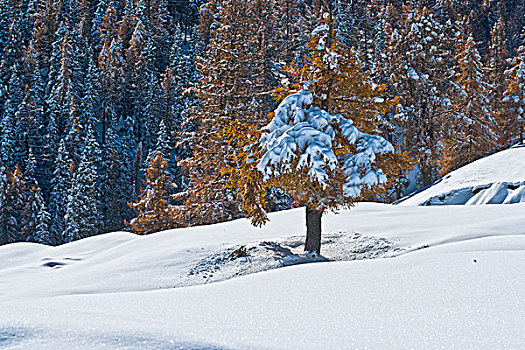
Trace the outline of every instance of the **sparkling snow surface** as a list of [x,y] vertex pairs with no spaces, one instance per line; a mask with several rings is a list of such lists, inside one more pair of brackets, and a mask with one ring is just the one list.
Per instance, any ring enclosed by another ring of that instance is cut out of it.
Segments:
[[478,160],[446,175],[442,180],[429,188],[408,198],[400,203],[400,205],[457,205],[502,204],[525,203],[525,146],[515,147]]
[[[378,257],[370,260],[301,264],[212,283],[219,280],[258,271],[250,262],[264,270],[286,265],[287,259],[303,262],[317,259],[300,253],[304,227],[304,209],[298,209],[269,215],[272,221],[262,229],[254,228],[245,220],[203,227],[168,231],[144,237],[121,232],[93,237],[55,248],[23,243],[0,247],[0,348],[15,349],[220,349],[452,348],[463,349],[525,348],[525,205],[413,207],[363,203],[338,215],[328,214],[324,220],[325,244],[322,252],[325,259],[358,259]],[[248,247],[248,257],[226,258],[241,245]]]

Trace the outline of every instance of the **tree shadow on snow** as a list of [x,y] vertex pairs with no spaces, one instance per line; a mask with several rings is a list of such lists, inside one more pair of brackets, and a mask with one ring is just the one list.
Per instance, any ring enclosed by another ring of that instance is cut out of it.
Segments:
[[324,235],[322,241],[322,255],[309,254],[304,252],[304,237],[298,236],[293,236],[274,241],[264,241],[241,245],[226,247],[205,257],[188,271],[186,285],[195,285],[221,281],[245,275],[288,266],[317,262],[362,260],[392,256],[402,250],[391,242],[381,237],[368,236],[353,232],[332,232]]

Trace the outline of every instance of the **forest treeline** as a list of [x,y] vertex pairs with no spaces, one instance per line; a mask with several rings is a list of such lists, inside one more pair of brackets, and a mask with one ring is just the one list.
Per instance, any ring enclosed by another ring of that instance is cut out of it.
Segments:
[[324,88],[311,93],[329,113],[345,113],[360,130],[382,136],[395,146],[395,154],[379,161],[390,182],[379,189],[364,192],[361,198],[391,201],[401,196],[408,181],[417,182],[416,187],[426,186],[451,170],[523,139],[525,104],[525,4],[519,0],[418,1],[358,0],[66,0],[0,0],[0,244],[25,240],[55,245],[106,232],[127,229],[143,234],[168,228],[213,223],[246,216],[256,205],[266,212],[289,207],[297,193],[287,193],[274,183],[255,204],[254,188],[259,178],[241,171],[247,160],[246,150],[284,97],[299,90]]

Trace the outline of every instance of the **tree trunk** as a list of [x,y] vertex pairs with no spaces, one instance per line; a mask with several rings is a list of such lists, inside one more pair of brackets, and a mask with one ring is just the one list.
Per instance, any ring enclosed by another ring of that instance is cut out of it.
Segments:
[[322,211],[314,210],[307,206],[306,209],[306,221],[307,231],[306,236],[305,251],[310,252],[314,252],[320,255],[321,241],[321,223]]
[[[102,123],[102,127],[101,140],[102,146],[105,145],[106,129],[106,113],[104,109],[103,114]],[[97,126],[96,125],[92,126],[96,129]]]
[[422,159],[419,164],[420,168],[421,178],[423,188],[424,187],[431,185],[433,181],[432,180],[432,167],[431,165],[426,163],[426,159]]

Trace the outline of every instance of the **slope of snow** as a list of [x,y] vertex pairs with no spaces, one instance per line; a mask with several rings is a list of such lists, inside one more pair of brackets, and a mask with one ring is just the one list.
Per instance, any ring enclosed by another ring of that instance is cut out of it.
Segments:
[[400,205],[453,205],[506,204],[521,203],[525,202],[525,146],[512,148],[478,160],[450,173],[434,185],[400,202]]
[[208,285],[159,291],[69,296],[41,299],[16,300],[0,305],[0,346],[9,349],[90,349],[95,348],[164,349],[245,349],[442,348],[472,349],[521,348],[525,345],[525,336],[522,331],[525,320],[525,278],[523,271],[525,256],[525,236],[485,238],[426,249],[393,259],[380,259],[351,262],[311,264],[290,267]]
[[[272,214],[270,224],[261,229],[251,227],[247,220],[194,228],[173,230],[142,237],[120,232],[93,237],[55,248],[23,243],[0,247],[0,349],[69,349],[116,348],[189,349],[404,348],[525,348],[525,334],[521,331],[525,320],[525,204],[481,206],[409,207],[362,203],[351,210],[335,215],[327,215],[323,223],[324,234],[323,257],[317,259],[301,254],[304,226],[304,209],[299,209]],[[315,260],[348,259],[380,259],[307,264],[247,275],[254,272]],[[230,260],[231,253],[243,245],[247,248],[248,256]]]
[[[270,223],[262,229],[251,226],[248,220],[241,220],[215,225],[167,231],[147,236],[136,236],[129,233],[118,232],[89,238],[57,247],[50,247],[29,243],[18,243],[0,247],[0,300],[16,297],[53,296],[79,294],[111,293],[127,291],[141,291],[188,286],[222,280],[237,276],[300,262],[308,262],[308,257],[302,256],[304,237],[304,208],[272,214]],[[435,207],[406,207],[369,203],[362,203],[348,211],[327,215],[323,220],[324,239],[322,252],[325,259],[344,260],[400,255],[424,247],[494,235],[513,235],[525,233],[525,206]],[[232,261],[227,256],[242,245],[255,249],[257,254]]]

